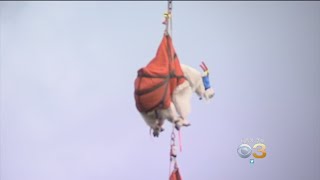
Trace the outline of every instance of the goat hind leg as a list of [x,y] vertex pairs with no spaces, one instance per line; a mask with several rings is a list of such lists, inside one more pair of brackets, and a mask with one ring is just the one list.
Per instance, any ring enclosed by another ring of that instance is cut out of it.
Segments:
[[162,122],[156,117],[155,112],[150,112],[148,113],[140,113],[143,118],[148,126],[153,130],[153,135],[154,137],[158,137],[160,132],[162,132],[164,129],[161,127],[163,123],[163,119]]

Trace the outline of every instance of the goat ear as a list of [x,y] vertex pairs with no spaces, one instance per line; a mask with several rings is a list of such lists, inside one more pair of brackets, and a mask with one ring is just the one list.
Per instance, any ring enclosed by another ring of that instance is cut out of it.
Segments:
[[202,77],[205,77],[209,75],[209,72],[208,71],[204,71],[202,75]]

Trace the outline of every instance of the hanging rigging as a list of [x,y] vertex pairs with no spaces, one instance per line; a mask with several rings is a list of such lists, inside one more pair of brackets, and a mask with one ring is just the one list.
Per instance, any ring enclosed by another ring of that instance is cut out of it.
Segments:
[[[175,130],[179,130],[179,138],[181,127],[191,126],[187,118],[191,108],[191,96],[194,91],[199,97],[199,99],[210,100],[214,95],[214,91],[210,84],[209,75],[209,70],[203,61],[200,66],[204,72],[202,73],[191,67],[183,64],[181,64],[173,45],[172,38],[172,0],[168,0],[168,4],[167,11],[164,15],[164,19],[163,23],[165,26],[164,34],[161,42],[159,46],[155,57],[144,67],[138,70],[137,76],[134,83],[135,90],[134,95],[137,110],[138,110],[142,117],[153,132],[153,136],[158,137],[160,133],[164,130],[163,125],[166,119],[172,123],[173,127],[171,135],[170,152],[170,180],[182,180],[176,159],[177,156],[175,144]],[[171,165],[174,169],[171,173]]]

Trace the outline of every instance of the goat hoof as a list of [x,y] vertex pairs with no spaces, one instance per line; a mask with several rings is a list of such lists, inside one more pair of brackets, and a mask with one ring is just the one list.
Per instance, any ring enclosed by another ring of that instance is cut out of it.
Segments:
[[155,137],[159,137],[159,133],[157,132],[153,132],[153,136]]
[[179,132],[180,128],[180,127],[177,123],[175,126],[176,130],[178,130]]
[[160,134],[159,129],[157,129],[153,131],[153,136],[155,137],[159,137],[159,132]]
[[184,123],[183,126],[187,127],[191,125],[190,123]]

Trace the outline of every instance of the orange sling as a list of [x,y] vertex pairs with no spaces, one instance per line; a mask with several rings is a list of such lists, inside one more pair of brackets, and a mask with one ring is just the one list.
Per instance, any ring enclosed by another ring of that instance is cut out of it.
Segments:
[[170,179],[168,180],[182,180],[182,178],[180,174],[178,167],[177,169],[174,169],[171,174],[170,177]]
[[174,48],[170,35],[165,34],[161,42],[156,55],[149,63],[147,66],[138,70],[138,75],[136,79],[134,84],[135,88],[134,97],[135,95],[136,106],[139,112],[148,112],[154,110],[158,108],[165,109],[169,108],[171,101],[171,97],[174,90],[178,85],[182,84],[185,80],[183,72],[181,68],[180,63]]

